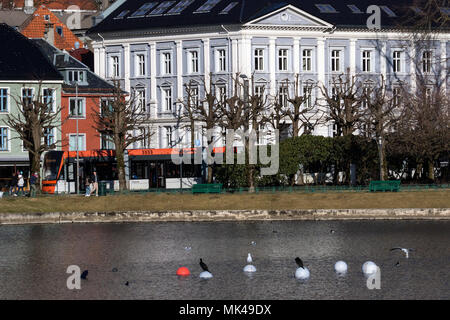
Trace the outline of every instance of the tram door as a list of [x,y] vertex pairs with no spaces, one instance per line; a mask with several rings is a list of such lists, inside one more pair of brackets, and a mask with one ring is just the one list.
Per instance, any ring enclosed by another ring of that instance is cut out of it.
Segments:
[[149,166],[148,165],[149,171],[149,175],[148,173],[150,189],[151,188],[163,188],[165,187],[164,166],[164,162],[160,161],[154,161],[156,162],[151,162]]

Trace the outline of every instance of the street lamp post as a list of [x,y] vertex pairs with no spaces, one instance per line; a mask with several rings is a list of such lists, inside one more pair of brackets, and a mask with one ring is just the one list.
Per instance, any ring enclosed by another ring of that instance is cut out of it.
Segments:
[[77,182],[76,191],[78,195],[80,192],[80,183],[79,164],[79,129],[78,122],[79,114],[78,95],[78,83],[76,82],[75,81],[76,93],[75,107],[76,111],[76,162]]

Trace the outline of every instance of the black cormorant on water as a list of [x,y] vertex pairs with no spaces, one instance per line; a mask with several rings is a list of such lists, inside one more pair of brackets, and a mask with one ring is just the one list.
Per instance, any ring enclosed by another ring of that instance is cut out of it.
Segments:
[[200,258],[200,263],[199,263],[201,267],[204,271],[208,271],[209,272],[207,265],[202,261],[202,258]]

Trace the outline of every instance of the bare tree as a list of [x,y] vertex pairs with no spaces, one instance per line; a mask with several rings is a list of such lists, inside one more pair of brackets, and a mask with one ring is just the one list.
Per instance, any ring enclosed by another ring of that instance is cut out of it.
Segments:
[[[148,121],[142,106],[138,105],[134,91],[128,98],[125,92],[121,89],[119,81],[114,80],[114,87],[112,97],[108,104],[103,105],[100,111],[96,112],[94,118],[95,125],[94,127],[101,135],[110,136],[114,144],[116,155],[120,190],[127,190],[125,174],[125,159],[124,161],[125,150],[134,143],[144,141],[149,141],[153,133],[148,126]],[[147,126],[148,130],[140,130],[140,128],[146,128]]]
[[376,139],[379,151],[380,173],[380,180],[387,180],[386,143],[385,137],[387,132],[392,131],[399,119],[401,110],[400,107],[402,94],[399,88],[390,92],[387,87],[385,77],[381,75],[379,84],[365,88],[362,98],[366,106],[367,112],[365,116],[366,120],[367,128],[366,128],[369,133],[369,137]]
[[[183,105],[179,115],[179,119],[180,123],[187,123],[187,127],[190,127],[191,139],[191,147],[194,148],[195,132],[195,128],[196,124],[209,133],[219,126],[221,114],[220,99],[218,99],[211,75],[210,75],[208,83],[203,78],[201,87],[198,83],[191,80],[189,83],[185,84],[185,92],[186,94],[184,100],[179,102]],[[207,182],[212,184],[213,176],[213,166],[212,159],[208,159],[208,169]],[[208,147],[212,146],[214,137],[208,133],[207,138],[207,143]],[[204,98],[200,100],[200,89],[204,89]],[[210,158],[212,150],[208,150],[208,155]]]
[[[60,131],[62,119],[60,119],[61,111],[61,106],[55,106],[55,102],[52,97],[53,93],[46,96],[42,95],[43,90],[55,90],[53,89],[46,89],[42,90],[42,82],[39,82],[36,95],[24,97],[13,97],[17,107],[17,114],[12,113],[8,114],[4,123],[14,130],[18,134],[18,138],[23,142],[23,148],[28,151],[30,164],[30,168],[31,172],[40,172],[40,162],[42,153],[51,149],[55,149],[57,145],[61,143],[60,139],[50,139],[51,133],[55,130]],[[57,137],[54,133],[52,137]]]
[[[267,95],[264,95],[265,87],[256,85],[253,74],[250,79],[237,73],[233,79],[234,95],[226,99],[224,104],[221,104],[221,126],[228,129],[237,130],[242,130],[243,134],[241,141],[243,142],[245,151],[245,166],[247,167],[248,177],[249,192],[255,192],[255,181],[256,175],[255,164],[250,163],[250,150],[255,150],[255,139],[260,133],[260,128],[264,128],[269,121],[270,117],[268,112],[270,109],[270,103]],[[259,91],[255,88],[260,87]]]
[[313,99],[312,93],[316,86],[314,83],[307,82],[302,85],[301,82],[300,75],[296,73],[292,92],[289,90],[290,84],[288,79],[285,80],[284,88],[287,88],[287,103],[281,103],[283,109],[284,109],[282,113],[289,119],[292,124],[292,133],[294,137],[298,137],[301,130],[303,134],[311,134],[316,126],[322,122],[324,118],[324,114],[317,106],[317,101]]
[[341,74],[332,78],[330,87],[321,84],[319,87],[326,103],[325,109],[323,112],[327,114],[325,117],[327,122],[331,120],[337,127],[337,136],[341,135],[345,136],[352,135],[366,112],[361,103],[362,101],[362,84],[356,75],[350,75],[350,69],[347,69],[346,74]]

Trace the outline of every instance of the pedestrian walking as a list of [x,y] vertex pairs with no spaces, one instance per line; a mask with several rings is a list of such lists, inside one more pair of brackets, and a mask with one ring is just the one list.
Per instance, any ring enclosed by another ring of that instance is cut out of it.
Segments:
[[38,173],[36,172],[32,174],[30,178],[30,197],[35,197],[36,195],[36,191],[37,187],[36,186],[38,179]]
[[85,184],[86,188],[86,190],[85,197],[89,197],[90,195],[90,189],[91,181],[90,177],[87,177],[86,180]]
[[17,186],[18,184],[17,193],[17,194],[24,195],[25,195],[24,191],[24,187],[25,181],[23,176],[23,172],[20,172],[18,176],[18,181]]
[[95,172],[94,170],[92,179],[93,187],[91,190],[91,194],[92,193],[95,191],[97,198],[98,196],[98,177],[96,171]]

